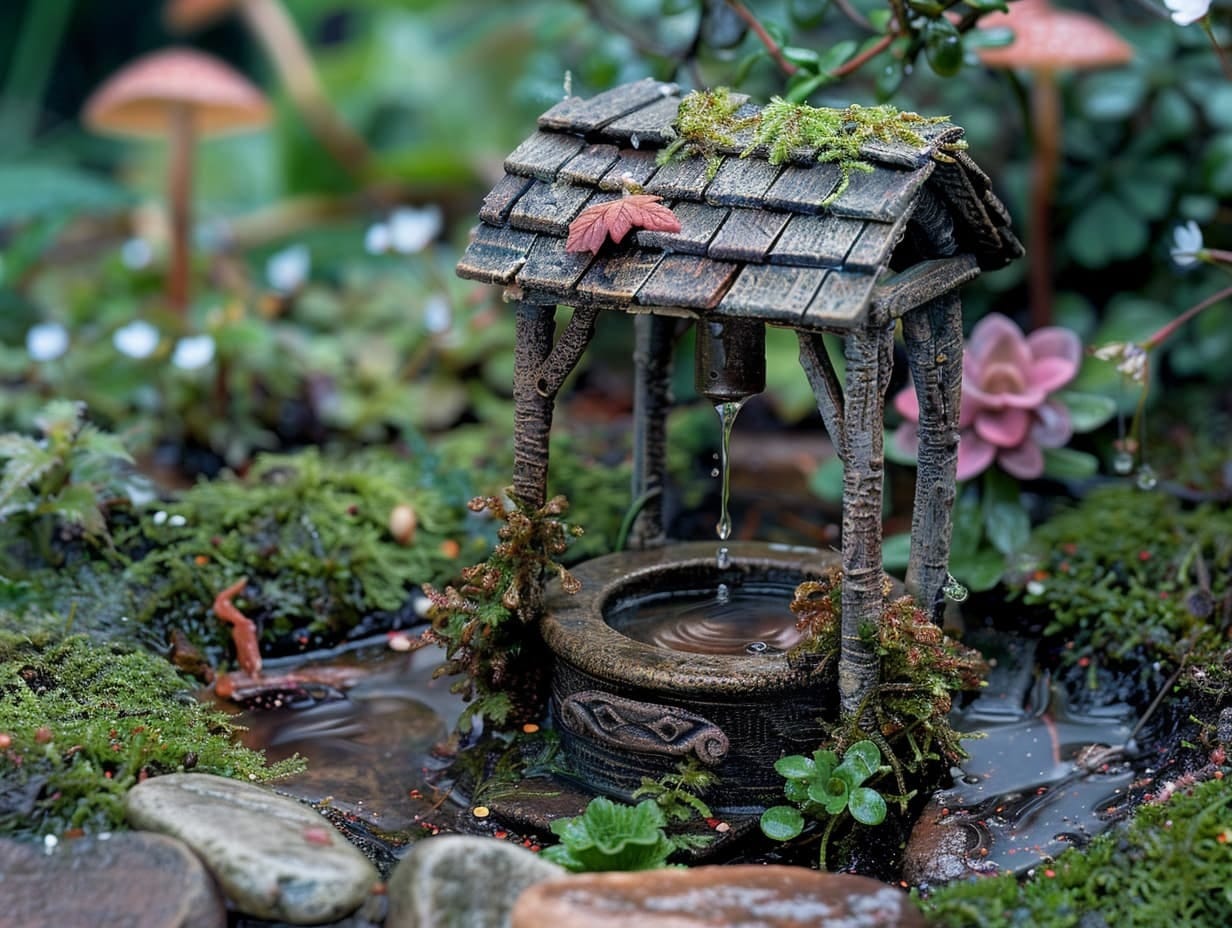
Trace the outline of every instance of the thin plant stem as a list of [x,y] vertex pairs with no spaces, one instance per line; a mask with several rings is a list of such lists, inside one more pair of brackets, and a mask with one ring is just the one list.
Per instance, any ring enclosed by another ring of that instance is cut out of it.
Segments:
[[1227,50],[1222,47],[1215,36],[1209,12],[1200,21],[1203,30],[1209,39],[1219,60],[1222,69],[1227,79],[1232,80],[1232,61],[1229,57]]
[[765,47],[770,56],[784,73],[789,76],[795,75],[799,69],[795,64],[785,58],[779,45],[769,34],[755,15],[739,0],[726,0],[729,7],[744,21]]
[[1149,351],[1166,341],[1175,331],[1207,308],[1232,296],[1232,285],[1215,293],[1191,307],[1158,330],[1142,343],[1142,348]]
[[861,53],[853,57],[839,67],[829,72],[832,77],[839,78],[852,73],[888,48],[896,36],[896,32],[887,32],[875,43]]

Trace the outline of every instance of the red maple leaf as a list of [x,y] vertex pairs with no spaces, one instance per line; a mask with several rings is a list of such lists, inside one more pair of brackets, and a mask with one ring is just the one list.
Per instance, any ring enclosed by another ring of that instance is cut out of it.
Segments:
[[655,195],[635,194],[589,207],[581,212],[570,224],[565,248],[567,252],[588,252],[597,253],[609,235],[614,243],[620,243],[631,228],[640,228],[653,231],[678,232],[681,228],[680,222],[670,208],[661,204],[662,198]]

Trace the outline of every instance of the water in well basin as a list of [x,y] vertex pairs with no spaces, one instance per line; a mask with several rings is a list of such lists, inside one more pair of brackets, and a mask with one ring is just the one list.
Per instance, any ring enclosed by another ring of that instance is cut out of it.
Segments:
[[672,650],[695,653],[732,655],[778,653],[797,645],[802,637],[790,608],[791,589],[777,586],[730,587],[720,583],[715,590],[684,592],[649,596],[622,603],[608,613],[608,625],[634,640]]

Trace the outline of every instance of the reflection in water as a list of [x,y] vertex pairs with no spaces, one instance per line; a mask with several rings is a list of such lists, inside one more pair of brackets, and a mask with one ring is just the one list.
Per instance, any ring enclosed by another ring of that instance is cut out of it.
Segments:
[[608,624],[633,640],[673,650],[706,654],[776,654],[795,646],[803,637],[789,608],[792,592],[786,588],[731,588],[721,582],[715,592],[697,592],[649,597],[623,604],[607,616]]

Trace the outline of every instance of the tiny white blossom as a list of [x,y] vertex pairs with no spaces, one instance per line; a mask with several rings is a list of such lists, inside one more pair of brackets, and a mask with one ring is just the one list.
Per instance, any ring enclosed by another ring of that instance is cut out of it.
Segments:
[[127,239],[121,247],[121,260],[125,267],[131,270],[140,270],[149,266],[153,257],[153,251],[148,241],[140,237]]
[[394,250],[403,254],[412,254],[421,251],[439,235],[443,224],[443,214],[438,206],[433,205],[423,208],[399,208],[392,213],[388,221],[388,225],[391,245]]
[[160,340],[158,328],[143,320],[135,320],[115,330],[112,337],[113,344],[118,352],[135,359],[143,359],[151,355],[156,349]]
[[69,344],[69,336],[65,327],[57,322],[47,322],[34,325],[27,331],[26,342],[27,352],[32,360],[40,362],[51,361],[60,357],[67,351]]
[[1211,0],[1164,0],[1165,5],[1171,13],[1171,17],[1175,23],[1182,26],[1191,24],[1203,18],[1208,14],[1211,4]]
[[365,235],[365,250],[371,254],[383,254],[389,252],[391,245],[391,239],[388,225],[384,223],[376,223],[368,228]]
[[1146,379],[1147,351],[1141,346],[1135,343],[1128,342],[1124,343],[1115,342],[1101,346],[1093,351],[1093,356],[1099,359],[1116,363],[1116,369],[1130,379],[1139,384],[1144,384]]
[[183,370],[194,370],[208,365],[213,359],[215,352],[215,343],[212,335],[204,334],[181,338],[177,343],[172,356],[172,364]]
[[1191,220],[1184,225],[1175,227],[1173,231],[1173,244],[1171,250],[1171,258],[1178,267],[1191,267],[1199,261],[1199,253],[1203,248],[1203,233],[1195,221]]
[[269,285],[275,290],[284,294],[292,293],[301,287],[307,279],[311,265],[311,254],[307,245],[297,244],[288,247],[270,256],[266,264],[266,275]]
[[448,331],[452,324],[452,310],[449,302],[446,297],[440,294],[433,294],[426,302],[424,308],[424,324],[426,329],[433,334],[438,334]]

